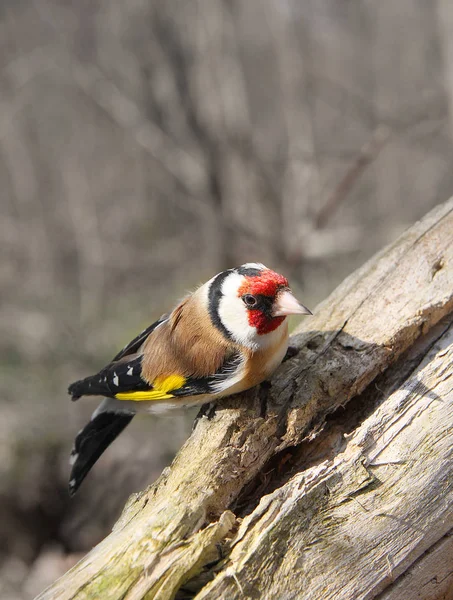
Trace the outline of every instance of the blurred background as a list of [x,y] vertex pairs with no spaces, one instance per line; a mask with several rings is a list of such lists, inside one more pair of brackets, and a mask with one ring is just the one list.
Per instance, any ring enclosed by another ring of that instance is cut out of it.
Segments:
[[453,191],[453,6],[449,0],[172,0],[77,0],[2,0],[0,8],[0,600],[30,600],[109,531],[128,496],[156,479],[190,432],[194,413],[136,420],[107,451],[73,500],[67,496],[68,458],[74,437],[96,406],[96,400],[72,404],[66,394],[67,383],[100,368],[116,351],[187,291],[219,271],[246,261],[260,261],[287,275],[304,302],[312,308],[348,274]]

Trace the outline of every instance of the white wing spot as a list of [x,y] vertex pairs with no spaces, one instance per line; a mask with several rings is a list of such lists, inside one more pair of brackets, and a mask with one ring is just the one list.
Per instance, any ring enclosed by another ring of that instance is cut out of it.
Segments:
[[128,369],[126,374],[129,376],[132,376],[133,374],[133,368],[131,365]]
[[119,385],[119,380],[118,376],[115,371],[114,374],[113,379],[113,383],[117,388]]
[[74,465],[78,458],[79,454],[78,453],[74,453],[70,455],[69,463],[70,465]]

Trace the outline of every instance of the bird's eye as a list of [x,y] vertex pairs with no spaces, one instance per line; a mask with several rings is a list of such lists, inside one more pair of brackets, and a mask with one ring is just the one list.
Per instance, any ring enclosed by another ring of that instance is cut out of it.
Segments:
[[256,306],[257,302],[258,302],[257,298],[253,295],[249,294],[245,294],[247,295],[242,296],[242,298],[247,307],[251,308]]

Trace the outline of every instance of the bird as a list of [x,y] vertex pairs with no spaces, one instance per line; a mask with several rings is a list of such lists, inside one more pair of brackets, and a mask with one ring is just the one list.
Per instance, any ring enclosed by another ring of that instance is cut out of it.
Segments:
[[267,379],[281,363],[287,351],[289,337],[287,315],[311,315],[311,311],[295,298],[285,277],[259,263],[247,263],[240,266],[222,271],[181,300],[171,312],[161,317],[132,340],[98,373],[72,383],[67,390],[74,401],[83,396],[104,396],[103,400],[94,412],[89,422],[76,436],[71,455],[72,467],[69,482],[69,494],[73,496],[88,473],[105,450],[126,427],[137,412],[160,413],[173,408],[205,404],[251,388]]

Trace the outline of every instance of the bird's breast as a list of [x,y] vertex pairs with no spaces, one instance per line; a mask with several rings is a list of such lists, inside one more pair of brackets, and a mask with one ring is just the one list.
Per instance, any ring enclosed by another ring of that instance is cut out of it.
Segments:
[[256,385],[270,376],[278,367],[281,363],[287,351],[289,335],[286,321],[276,331],[268,335],[272,335],[276,338],[270,344],[263,349],[258,350],[251,354],[247,362],[245,376],[245,380],[249,387]]

